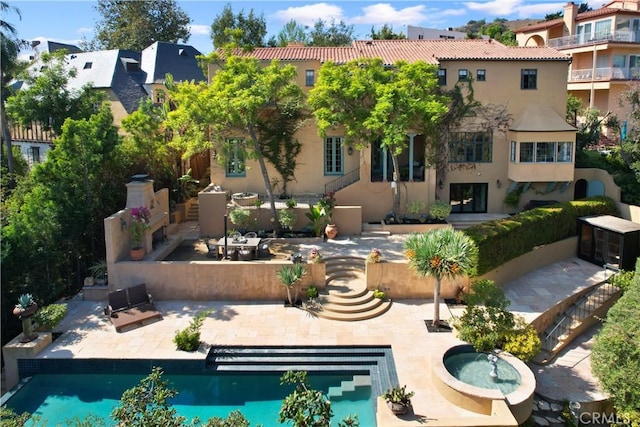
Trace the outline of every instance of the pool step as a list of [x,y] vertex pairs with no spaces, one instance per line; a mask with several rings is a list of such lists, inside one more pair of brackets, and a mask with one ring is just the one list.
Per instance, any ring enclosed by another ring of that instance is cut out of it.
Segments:
[[[397,382],[396,370],[390,346],[298,346],[294,347],[280,346],[215,346],[210,348],[206,358],[206,369],[221,371],[262,372],[268,371],[285,372],[289,370],[313,372],[323,371],[347,372],[353,374],[353,384],[345,384],[342,393],[351,393],[351,388],[356,389],[371,382],[371,376],[378,379],[371,386],[374,393],[378,395]],[[337,390],[333,390],[333,394],[339,394]]]
[[340,386],[329,387],[327,397],[332,400],[338,400],[347,397],[352,393],[356,392],[359,387],[371,387],[371,377],[367,375],[354,375],[352,379],[347,381],[342,381]]

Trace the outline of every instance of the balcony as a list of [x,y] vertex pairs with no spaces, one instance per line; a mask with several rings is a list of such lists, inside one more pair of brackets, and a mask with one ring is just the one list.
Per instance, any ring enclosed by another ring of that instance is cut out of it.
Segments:
[[571,70],[569,76],[568,82],[584,82],[599,81],[622,80],[640,80],[640,67],[627,68],[611,67],[603,67],[594,69],[590,68],[584,69]]
[[610,42],[633,43],[640,43],[640,32],[626,31],[614,31],[616,32],[597,33],[592,35],[588,34],[580,34],[571,36],[549,39],[548,46],[559,50],[588,46]]

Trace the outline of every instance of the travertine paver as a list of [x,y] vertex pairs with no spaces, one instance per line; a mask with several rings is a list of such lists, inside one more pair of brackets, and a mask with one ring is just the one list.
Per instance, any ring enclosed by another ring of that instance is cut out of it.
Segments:
[[[205,358],[209,345],[252,345],[259,344],[284,345],[391,345],[400,383],[416,393],[413,400],[415,416],[434,419],[470,415],[477,416],[450,403],[434,389],[431,379],[431,362],[433,357],[440,357],[451,346],[460,343],[452,333],[428,334],[423,320],[431,318],[434,306],[430,300],[396,300],[389,311],[381,316],[370,320],[350,323],[311,317],[302,310],[285,308],[280,304],[257,302],[227,302],[157,301],[156,305],[163,314],[164,320],[126,332],[117,334],[103,313],[103,304],[77,300],[69,302],[69,313],[60,327],[66,332],[38,357],[81,358],[103,357],[126,358]],[[512,309],[530,319],[571,294],[602,278],[602,269],[576,258],[572,258],[519,278],[505,285],[505,290],[512,303]],[[388,259],[402,258],[402,238],[397,235],[387,239],[377,238],[354,238],[320,243],[323,254],[357,254],[363,256],[373,247],[381,248]],[[212,307],[214,313],[207,318],[202,329],[202,340],[205,344],[196,354],[176,351],[172,340],[176,330],[186,327],[196,312]],[[591,376],[579,363],[563,369],[588,381]],[[558,369],[540,368],[539,378],[553,378]],[[568,393],[569,381],[555,380],[555,385]],[[443,303],[441,310],[444,319],[451,313]],[[453,312],[459,314],[461,309],[457,308]]]

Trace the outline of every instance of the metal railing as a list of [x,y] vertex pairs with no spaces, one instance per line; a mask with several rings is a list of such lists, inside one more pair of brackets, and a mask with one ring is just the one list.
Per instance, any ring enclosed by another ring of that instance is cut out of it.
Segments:
[[339,190],[344,188],[360,180],[360,169],[359,167],[355,169],[348,172],[344,175],[336,179],[325,184],[325,194],[334,193]]
[[586,46],[609,42],[620,42],[635,43],[640,42],[640,32],[628,31],[616,31],[612,32],[604,32],[592,34],[581,34],[551,39],[549,41],[547,46],[560,50],[582,46]]
[[598,309],[605,302],[620,289],[607,282],[603,282],[595,287],[572,305],[554,325],[549,332],[546,332],[542,341],[542,349],[551,352],[560,341],[560,337],[567,334],[574,327],[574,323],[580,323]]
[[626,68],[610,67],[595,68],[595,74],[593,68],[583,69],[571,70],[569,77],[569,81],[575,82],[586,81],[596,81],[619,80],[633,80],[640,79],[640,67]]

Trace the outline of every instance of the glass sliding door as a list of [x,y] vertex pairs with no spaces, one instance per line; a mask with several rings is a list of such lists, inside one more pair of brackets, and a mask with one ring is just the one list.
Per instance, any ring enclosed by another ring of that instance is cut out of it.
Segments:
[[472,183],[458,184],[450,184],[450,203],[452,207],[452,213],[487,213],[487,201],[488,183]]

